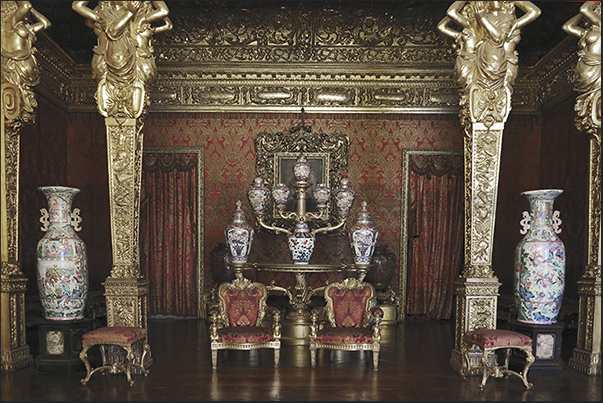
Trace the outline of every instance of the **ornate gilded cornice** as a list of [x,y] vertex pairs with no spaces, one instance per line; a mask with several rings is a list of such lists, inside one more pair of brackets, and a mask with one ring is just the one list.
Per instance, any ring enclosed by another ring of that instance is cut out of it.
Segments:
[[[411,113],[458,113],[458,87],[452,77],[455,56],[448,39],[435,30],[440,14],[425,17],[406,10],[408,6],[368,7],[368,3],[338,2],[336,7],[322,2],[299,3],[296,7],[278,3],[234,13],[219,2],[182,2],[196,10],[186,13],[172,14],[174,29],[157,36],[154,46],[158,72],[157,80],[148,86],[152,102],[149,111],[198,112],[298,112],[301,106],[308,112]],[[569,76],[575,62],[575,42],[566,40],[533,67],[521,67],[513,96],[513,113],[537,113],[564,98],[573,95]],[[92,77],[90,65],[77,65],[41,32],[39,42],[42,83],[35,89],[62,108],[72,112],[94,112],[96,84]]]

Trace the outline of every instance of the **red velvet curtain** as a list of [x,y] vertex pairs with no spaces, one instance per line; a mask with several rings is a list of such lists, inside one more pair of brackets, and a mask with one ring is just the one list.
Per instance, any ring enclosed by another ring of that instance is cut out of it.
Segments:
[[197,154],[175,153],[145,153],[143,159],[143,171],[141,195],[140,229],[141,271],[150,282],[148,310],[150,315],[197,316],[197,267],[198,253],[197,242],[198,192],[197,186],[199,171]]
[[463,171],[461,155],[439,154],[417,154],[410,157],[408,229],[408,258],[407,313],[418,318],[450,319],[453,299],[453,281],[458,276],[462,262],[464,242],[463,235],[464,222]]

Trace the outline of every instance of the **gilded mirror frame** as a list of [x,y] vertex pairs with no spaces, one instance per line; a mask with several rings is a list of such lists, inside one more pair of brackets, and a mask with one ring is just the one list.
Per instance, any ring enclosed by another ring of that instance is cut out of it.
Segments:
[[401,211],[400,216],[401,220],[400,233],[399,276],[398,293],[398,321],[404,321],[406,318],[406,305],[407,283],[409,242],[408,229],[408,203],[410,172],[410,158],[414,155],[463,155],[463,149],[403,149],[402,153],[401,182]]
[[[286,132],[260,132],[255,139],[256,165],[256,174],[263,178],[266,185],[270,190],[282,178],[280,164],[284,158],[296,159],[301,153],[312,159],[323,161],[322,180],[330,187],[332,192],[339,187],[343,175],[347,173],[349,149],[349,137],[345,134],[331,134],[314,132],[311,125],[307,125],[302,123],[292,127]],[[332,208],[329,201],[328,220],[320,220],[323,225],[325,221],[335,224],[339,221],[335,213],[336,209]],[[267,218],[281,226],[291,226],[278,217],[273,205],[272,216]],[[315,220],[309,219],[307,223],[311,226]],[[295,198],[293,192],[291,198]],[[289,182],[284,184],[290,186]]]
[[170,153],[196,154],[198,167],[197,190],[197,209],[198,213],[197,222],[197,263],[196,267],[197,283],[197,317],[203,319],[207,318],[207,304],[209,300],[209,294],[205,294],[205,271],[204,266],[205,257],[204,246],[205,242],[204,223],[205,212],[204,207],[204,173],[205,169],[204,160],[204,147],[155,147],[153,146],[149,147],[145,146],[143,149],[143,155],[155,153],[157,154]]

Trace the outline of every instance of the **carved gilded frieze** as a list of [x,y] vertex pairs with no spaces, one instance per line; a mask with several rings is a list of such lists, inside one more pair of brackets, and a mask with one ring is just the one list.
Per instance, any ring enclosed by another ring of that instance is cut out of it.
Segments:
[[[452,76],[455,54],[447,38],[434,29],[443,9],[433,4],[420,5],[403,2],[384,2],[378,8],[355,2],[248,2],[244,8],[240,2],[204,2],[170,2],[173,29],[153,39],[157,64],[157,79],[149,85],[151,104],[148,111],[188,112],[193,111],[297,111],[303,106],[308,111],[335,111],[421,113],[438,112],[455,113],[458,109],[458,90]],[[72,112],[94,110],[96,86],[89,66],[76,65],[53,43],[46,38],[42,42],[42,82],[39,90]],[[522,68],[518,75],[512,105],[516,112],[538,113],[544,103],[572,92],[567,70],[572,68],[568,57],[576,57],[561,47],[536,66]]]

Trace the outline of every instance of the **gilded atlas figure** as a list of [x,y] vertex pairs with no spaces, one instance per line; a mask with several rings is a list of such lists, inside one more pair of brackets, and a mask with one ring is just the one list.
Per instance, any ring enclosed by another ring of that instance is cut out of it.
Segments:
[[[100,1],[94,9],[87,7],[88,1],[77,1],[72,3],[72,8],[87,19],[86,24],[94,29],[97,39],[92,62],[93,75],[98,81],[98,87],[95,95],[100,113],[105,117],[114,116],[130,118],[137,118],[141,116],[149,102],[145,89],[147,82],[156,75],[156,70],[151,42],[153,34],[171,29],[173,25],[167,16],[169,12],[165,1]],[[163,24],[153,28],[150,23],[164,19]]]
[[[456,40],[457,58],[455,69],[455,76],[462,88],[461,106],[467,104],[467,96],[471,99],[470,109],[473,115],[472,121],[482,121],[486,124],[504,121],[510,110],[510,99],[518,70],[518,56],[515,48],[520,39],[520,30],[539,16],[541,12],[539,8],[529,1],[457,1],[450,6],[445,17],[438,26],[440,31]],[[459,31],[448,26],[452,20],[463,29]],[[525,12],[520,18],[516,17],[516,7]]]
[[[438,29],[443,33],[453,38],[455,41],[453,46],[456,51],[457,55],[454,71],[454,79],[463,90],[461,93],[460,103],[461,109],[467,102],[467,92],[463,91],[473,82],[473,73],[475,66],[475,61],[476,49],[478,42],[478,29],[474,13],[474,8],[469,6],[465,7],[466,1],[457,1],[450,6],[445,17],[438,23]],[[456,30],[450,26],[451,21],[457,23],[463,30]]]
[[50,27],[50,21],[32,7],[31,3],[27,1],[1,1],[2,24],[1,67],[2,83],[8,82],[17,86],[21,94],[22,109],[24,113],[32,117],[37,106],[37,102],[32,87],[38,84],[40,74],[37,62],[34,56],[35,49],[33,45],[36,40],[37,33]]
[[562,26],[565,31],[580,38],[578,44],[579,49],[578,54],[579,58],[575,70],[574,90],[578,93],[575,108],[578,119],[590,118],[595,126],[601,127],[601,2],[593,1],[588,1],[581,6],[580,13],[569,20]]

